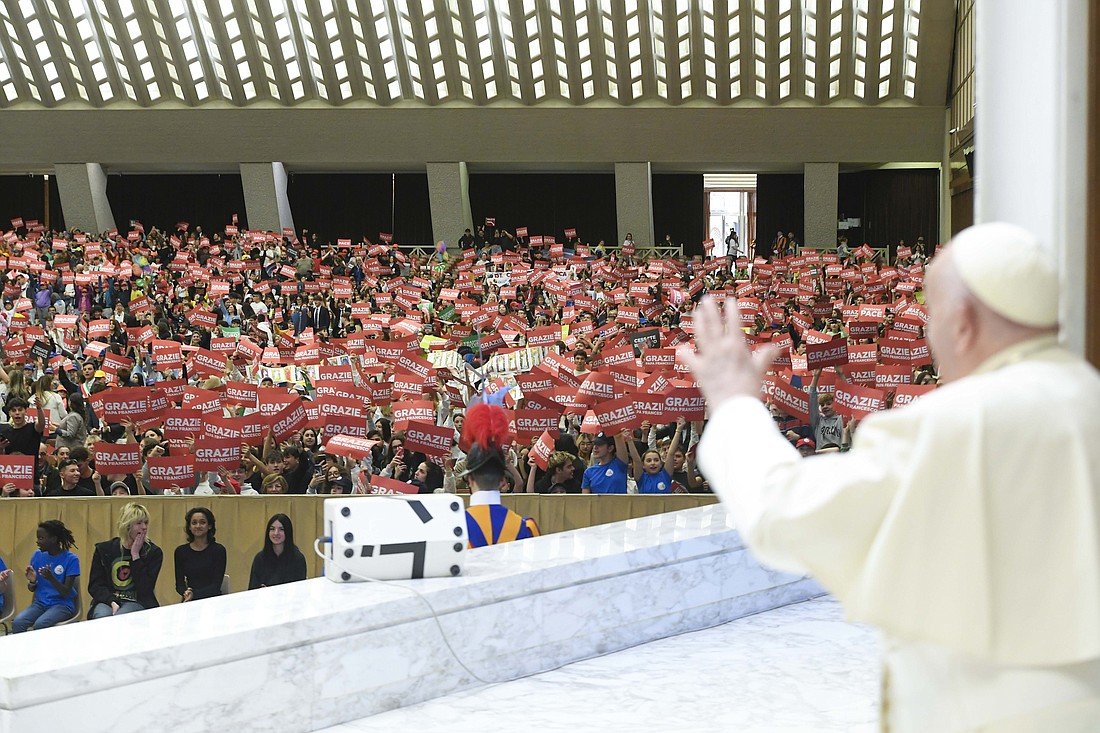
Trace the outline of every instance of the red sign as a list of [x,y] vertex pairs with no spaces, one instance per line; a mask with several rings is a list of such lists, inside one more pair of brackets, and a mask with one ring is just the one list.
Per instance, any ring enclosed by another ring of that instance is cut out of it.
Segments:
[[194,467],[196,471],[215,471],[222,467],[228,470],[234,470],[240,465],[241,457],[241,440],[231,438],[215,438],[201,437],[194,443]]
[[369,493],[377,495],[398,494],[414,494],[418,493],[418,487],[399,480],[383,477],[374,473],[370,479]]
[[17,489],[33,489],[35,479],[34,472],[35,456],[3,455],[0,458],[0,486],[10,483],[14,484]]
[[403,430],[410,422],[435,423],[435,408],[431,401],[424,400],[401,401],[393,406],[394,430]]
[[616,434],[627,428],[632,429],[640,426],[642,421],[634,412],[633,398],[625,397],[599,404],[592,409],[604,431],[610,434]]
[[149,477],[149,487],[155,489],[165,489],[189,487],[195,484],[195,467],[192,461],[192,455],[178,456],[150,457],[147,462]]
[[559,419],[560,415],[557,410],[541,409],[524,409],[513,412],[513,431],[519,441],[525,442],[545,432],[554,436],[559,435]]
[[859,419],[885,408],[885,393],[879,389],[848,384],[842,381],[837,381],[835,392],[835,402],[837,413]]
[[96,442],[93,447],[93,453],[96,470],[101,474],[121,474],[136,473],[141,470],[141,458],[140,445],[136,443],[116,443]]
[[347,435],[336,435],[329,439],[324,445],[326,453],[343,456],[355,460],[362,460],[368,458],[371,454],[371,449],[380,442]]
[[453,443],[454,429],[446,426],[437,426],[431,423],[421,422],[410,422],[405,431],[405,447],[410,450],[419,451],[429,455],[445,456],[449,454]]
[[544,471],[548,470],[548,460],[555,448],[555,441],[549,432],[543,432],[536,443],[531,447],[531,454],[537,466]]
[[808,368],[812,370],[832,366],[845,365],[849,363],[848,345],[843,339],[835,339],[822,343],[811,343],[807,342],[805,355]]
[[300,397],[294,397],[292,401],[274,414],[272,421],[272,431],[277,441],[282,442],[307,425],[308,419]]

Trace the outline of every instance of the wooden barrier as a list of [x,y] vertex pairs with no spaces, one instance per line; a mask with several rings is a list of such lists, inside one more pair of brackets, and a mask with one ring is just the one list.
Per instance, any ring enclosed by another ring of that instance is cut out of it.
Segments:
[[[313,540],[321,535],[324,496],[276,496],[236,497],[225,496],[139,497],[150,514],[149,538],[164,551],[165,560],[157,584],[157,597],[162,605],[180,602],[175,590],[174,549],[185,542],[185,514],[191,507],[206,506],[216,518],[216,539],[227,548],[227,572],[231,577],[231,592],[246,590],[253,558],[262,548],[268,519],[275,513],[284,513],[293,521],[295,542],[306,557],[309,578],[321,575],[322,563],[313,550]],[[73,534],[78,546],[74,551],[80,559],[82,574],[79,583],[86,613],[90,606],[87,590],[88,576],[95,544],[115,536],[118,513],[129,498],[104,497],[72,499],[0,499],[0,537],[7,539],[0,547],[0,556],[15,573],[14,582],[16,611],[24,609],[32,600],[22,573],[35,549],[35,531],[38,523],[47,519],[60,519]],[[520,494],[504,496],[504,503],[522,515],[534,518],[543,534],[564,531],[716,503],[714,495],[554,495]]]

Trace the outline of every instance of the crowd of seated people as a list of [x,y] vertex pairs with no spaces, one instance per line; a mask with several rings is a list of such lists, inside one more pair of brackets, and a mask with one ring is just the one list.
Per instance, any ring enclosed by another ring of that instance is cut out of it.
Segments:
[[[188,495],[333,494],[464,492],[470,490],[460,438],[466,406],[480,399],[510,410],[513,440],[506,451],[504,492],[650,494],[708,492],[708,483],[695,464],[695,449],[706,424],[706,407],[680,354],[693,346],[693,309],[706,294],[736,306],[747,341],[780,347],[762,393],[780,429],[804,455],[847,449],[865,416],[908,403],[937,384],[924,335],[923,277],[933,247],[896,245],[892,256],[842,240],[814,249],[782,234],[756,257],[683,256],[649,250],[631,237],[618,248],[504,231],[465,233],[457,251],[347,240],[326,243],[295,234],[227,229],[211,235],[182,224],[171,230],[94,233],[20,228],[0,235],[2,306],[0,310],[0,448],[6,476],[23,476],[0,485],[3,498]],[[92,618],[157,604],[150,587],[123,592],[112,583],[110,562],[127,558],[155,581],[164,554],[143,536],[127,534],[142,523],[130,516],[125,533],[98,544],[89,574]],[[218,594],[226,556],[209,509],[193,507],[184,524],[185,542],[174,553],[177,592],[184,602]],[[255,558],[250,588],[305,576],[289,517],[276,514],[266,528],[264,550]],[[64,548],[64,537],[54,532],[46,552]]]

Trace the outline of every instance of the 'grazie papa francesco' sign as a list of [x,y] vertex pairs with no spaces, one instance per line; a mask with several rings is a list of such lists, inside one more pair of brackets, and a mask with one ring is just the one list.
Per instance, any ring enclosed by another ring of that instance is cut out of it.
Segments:
[[34,487],[34,456],[5,455],[0,457],[0,486],[11,483],[18,489],[29,489]]

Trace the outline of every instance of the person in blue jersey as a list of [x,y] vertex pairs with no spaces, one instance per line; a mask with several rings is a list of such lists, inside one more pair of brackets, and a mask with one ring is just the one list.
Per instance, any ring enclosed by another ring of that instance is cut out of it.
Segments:
[[663,460],[658,450],[650,449],[640,456],[633,440],[628,436],[625,442],[630,452],[634,474],[639,494],[671,494],[672,490],[675,455],[679,448],[683,429],[686,423],[685,419],[682,415],[677,421],[675,433]]
[[592,439],[592,458],[594,462],[584,473],[582,480],[582,494],[627,494],[628,465],[618,456],[628,456],[626,440],[622,434],[612,437],[601,432]]
[[34,593],[34,601],[14,618],[12,628],[14,633],[21,633],[33,629],[37,630],[51,627],[60,622],[72,618],[75,612],[75,601],[78,590],[74,586],[80,574],[80,563],[76,555],[69,550],[76,546],[72,533],[60,520],[46,520],[38,525],[36,539],[38,550],[32,555],[30,563],[25,570],[29,590]]
[[507,480],[507,460],[505,452],[512,441],[508,412],[500,406],[481,403],[473,406],[467,410],[459,447],[467,454],[466,478],[471,490],[470,504],[467,510],[467,524],[469,547],[474,548],[529,538],[541,534],[533,519],[522,517],[501,504],[501,490]]

